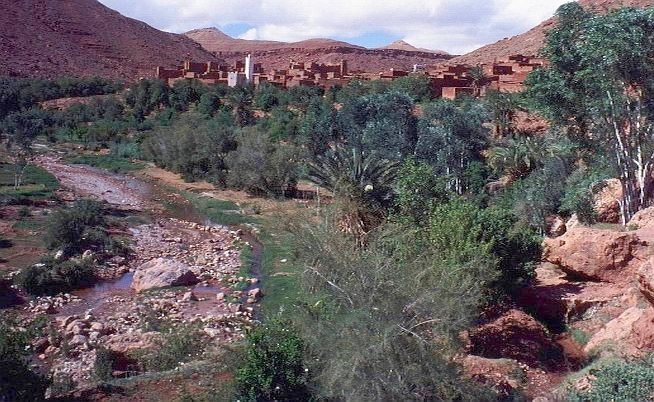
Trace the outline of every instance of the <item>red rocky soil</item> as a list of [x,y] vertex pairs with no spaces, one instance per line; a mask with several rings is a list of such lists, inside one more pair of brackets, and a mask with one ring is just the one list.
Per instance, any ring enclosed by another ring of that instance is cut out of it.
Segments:
[[[646,356],[654,351],[654,254],[654,207],[638,213],[627,226],[631,231],[617,226],[613,229],[584,227],[574,219],[570,219],[564,234],[544,241],[544,261],[537,269],[535,282],[516,297],[519,305],[491,313],[481,325],[468,333],[470,355],[464,361],[468,374],[491,384],[503,391],[520,388],[530,397],[541,397],[545,400],[559,400],[553,392],[566,376],[582,366],[593,355],[615,355],[629,358]],[[511,370],[517,363],[520,371]]]
[[63,1],[41,0],[21,0],[17,1],[3,1],[0,16],[0,67],[3,75],[37,78],[52,78],[64,76],[83,77],[108,77],[133,81],[140,78],[154,75],[156,66],[175,67],[188,58],[199,61],[214,61],[218,59],[185,36],[159,31],[142,22],[126,17],[94,0],[69,0]]

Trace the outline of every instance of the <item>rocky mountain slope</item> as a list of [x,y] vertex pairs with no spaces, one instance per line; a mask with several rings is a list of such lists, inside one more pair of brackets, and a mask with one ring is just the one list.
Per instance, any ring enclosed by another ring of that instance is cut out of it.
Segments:
[[[526,32],[509,38],[505,38],[499,41],[475,50],[467,54],[452,58],[449,63],[456,64],[469,64],[474,65],[484,63],[490,63],[500,60],[505,60],[508,56],[516,54],[531,55],[537,55],[544,44],[545,36],[546,32],[554,26],[555,22],[555,18],[550,18],[537,26]],[[621,7],[636,7],[641,8],[654,6],[654,0],[580,0],[579,3],[583,6],[598,12],[604,12]]]
[[207,28],[190,31],[184,34],[232,65],[236,60],[242,60],[245,54],[251,53],[258,63],[262,63],[265,70],[287,68],[291,59],[300,62],[311,61],[321,63],[337,63],[343,60],[347,60],[351,71],[377,72],[392,68],[408,70],[415,64],[425,64],[430,65],[449,59],[451,56],[444,52],[419,49],[405,43],[403,46],[396,45],[377,49],[370,49],[335,40],[318,38],[293,43],[269,41],[236,39],[229,36],[215,28]]
[[433,50],[422,48],[418,48],[402,40],[398,40],[377,49],[383,49],[402,50],[416,52],[423,52],[439,54],[449,54],[442,50]]
[[50,78],[64,75],[81,77],[100,76],[131,80],[153,75],[156,65],[174,66],[187,58],[206,61],[217,60],[214,56],[183,35],[162,32],[142,22],[128,18],[104,6],[95,0],[19,0],[3,0],[0,16],[0,65],[3,75]]

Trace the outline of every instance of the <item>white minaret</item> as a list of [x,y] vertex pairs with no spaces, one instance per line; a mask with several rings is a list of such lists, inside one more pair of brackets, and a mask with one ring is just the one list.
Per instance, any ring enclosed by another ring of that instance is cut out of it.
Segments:
[[249,54],[248,54],[245,59],[245,74],[246,82],[252,82],[253,78],[254,70],[254,64],[252,61],[251,55]]

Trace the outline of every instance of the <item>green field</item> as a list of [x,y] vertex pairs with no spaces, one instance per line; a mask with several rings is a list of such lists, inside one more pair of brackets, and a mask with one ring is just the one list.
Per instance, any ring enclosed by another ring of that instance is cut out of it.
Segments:
[[0,163],[0,196],[4,203],[19,203],[25,201],[38,201],[48,199],[52,197],[53,193],[59,186],[57,179],[45,170],[35,165],[27,165],[24,170],[22,176],[22,184],[18,187],[15,186],[15,165],[7,163]]

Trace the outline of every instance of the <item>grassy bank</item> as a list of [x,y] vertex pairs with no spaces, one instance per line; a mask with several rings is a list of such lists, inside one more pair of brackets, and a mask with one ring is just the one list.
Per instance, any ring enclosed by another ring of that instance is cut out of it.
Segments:
[[79,155],[68,158],[67,162],[74,164],[83,164],[108,170],[117,173],[125,173],[143,169],[146,165],[141,162],[136,162],[128,158],[124,158],[109,154],[110,155]]
[[5,204],[18,203],[24,203],[30,201],[40,201],[52,198],[55,190],[59,188],[59,184],[56,178],[45,170],[35,165],[27,165],[24,170],[22,176],[22,183],[19,187],[15,187],[15,165],[7,163],[0,163],[0,196]]
[[[282,219],[289,219],[294,212],[294,208],[284,208],[285,216],[279,217],[264,215],[249,215],[241,213],[248,208],[240,207],[234,203],[201,196],[191,193],[185,192],[181,194],[190,201],[197,213],[218,224],[239,226],[251,231],[253,227],[260,233],[254,234],[264,247],[261,258],[261,270],[264,295],[261,305],[264,318],[269,317],[283,311],[289,311],[303,298],[300,291],[299,276],[302,268],[294,263],[292,234],[283,229]],[[248,269],[247,274],[251,274],[250,269],[253,256],[251,248],[247,247],[242,252],[243,265]]]

